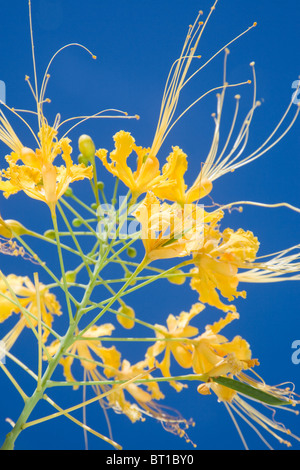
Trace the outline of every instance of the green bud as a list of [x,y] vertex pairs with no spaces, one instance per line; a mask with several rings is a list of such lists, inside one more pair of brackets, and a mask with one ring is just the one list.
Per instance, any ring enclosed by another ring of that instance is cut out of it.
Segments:
[[128,247],[127,251],[127,255],[131,258],[132,258],[136,257],[137,253],[135,248],[131,247]]
[[98,206],[97,203],[92,203],[91,206],[92,209],[95,210],[96,210]]
[[54,240],[55,238],[55,234],[54,230],[46,230],[48,231],[44,232],[44,236],[47,238]]
[[168,281],[173,284],[180,285],[184,284],[184,283],[186,279],[185,273],[181,270],[179,269],[175,271],[171,274],[176,274],[176,276],[171,276],[167,277]]
[[72,188],[68,187],[65,192],[64,195],[64,196],[68,197],[71,197],[73,195],[73,191]]
[[80,219],[76,218],[74,220],[73,218],[72,225],[75,227],[80,227],[82,225],[82,221]]
[[72,271],[67,271],[66,274],[66,281],[72,283],[74,283],[76,280],[76,272]]
[[83,154],[79,154],[78,158],[78,162],[81,164],[85,164],[83,165],[88,166],[89,162],[89,161]]
[[100,180],[97,184],[97,186],[99,190],[103,190],[104,188],[104,183],[101,181]]
[[81,153],[85,158],[89,160],[93,158],[95,154],[96,149],[93,141],[90,136],[86,135],[81,135],[78,141],[78,146]]

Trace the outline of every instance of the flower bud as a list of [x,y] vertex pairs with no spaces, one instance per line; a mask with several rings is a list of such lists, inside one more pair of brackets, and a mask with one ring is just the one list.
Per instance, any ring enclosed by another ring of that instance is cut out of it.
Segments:
[[97,184],[97,186],[99,190],[103,190],[104,188],[104,183],[101,181],[100,180]]
[[76,280],[76,272],[74,271],[67,271],[66,274],[66,281],[72,283],[74,283]]
[[79,154],[78,158],[78,162],[81,164],[85,164],[83,165],[88,166],[89,162],[89,161],[83,154]]
[[79,149],[82,155],[88,160],[92,159],[95,155],[95,153],[96,149],[93,141],[90,136],[86,135],[81,135],[78,141],[78,143]]
[[[120,307],[118,311],[121,315],[117,315],[117,319],[118,321],[124,328],[129,329],[133,328],[135,323],[134,318],[135,318],[135,314],[134,310],[130,307],[124,304]],[[123,314],[127,316],[128,317],[123,316]]]
[[44,232],[44,236],[47,238],[54,240],[55,238],[55,234],[54,230],[48,230]]
[[[186,279],[185,273],[181,270],[180,271],[179,269],[173,272],[172,271],[172,276],[167,277],[168,281],[173,284],[180,285],[184,284],[184,283]],[[173,275],[174,274],[176,275]]]
[[64,196],[69,197],[71,197],[73,195],[73,191],[72,188],[68,187],[64,193]]
[[19,236],[25,235],[30,233],[22,224],[15,220],[4,220],[0,219],[0,236],[2,236],[6,238],[13,238],[15,234]]
[[127,255],[131,258],[137,257],[136,256],[137,253],[135,248],[133,247],[128,247],[127,251]]
[[82,221],[80,219],[76,218],[74,220],[73,218],[72,225],[75,227],[80,227],[82,225]]

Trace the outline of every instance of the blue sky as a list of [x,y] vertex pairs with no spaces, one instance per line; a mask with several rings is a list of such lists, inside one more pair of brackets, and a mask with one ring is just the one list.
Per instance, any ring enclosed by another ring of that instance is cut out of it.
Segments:
[[[129,0],[93,1],[65,0],[32,0],[33,24],[38,75],[40,80],[52,55],[64,44],[78,42],[89,48],[98,57],[95,62],[83,49],[69,48],[56,58],[53,64],[47,95],[52,100],[47,109],[50,123],[58,111],[64,119],[76,115],[96,113],[102,109],[115,108],[140,116],[140,120],[94,120],[77,127],[69,136],[76,142],[81,133],[90,133],[97,147],[112,148],[112,136],[120,129],[131,131],[138,145],[150,146],[155,132],[164,85],[170,67],[179,54],[188,28],[201,8],[206,14],[213,2],[206,0]],[[199,54],[208,58],[256,21],[258,25],[230,47],[228,62],[228,80],[233,83],[252,79],[249,63],[255,60],[258,86],[257,93],[263,104],[257,111],[250,135],[249,150],[259,146],[270,134],[281,118],[293,94],[292,84],[300,76],[299,19],[299,0],[273,1],[220,0],[199,46]],[[237,305],[241,318],[223,331],[228,337],[240,334],[250,343],[253,354],[262,363],[258,372],[269,385],[292,381],[300,389],[300,366],[292,362],[292,342],[300,339],[298,282],[276,284],[246,285],[247,300],[238,300]],[[218,203],[246,200],[268,203],[287,202],[299,208],[300,137],[299,119],[287,136],[267,154],[250,164],[217,180],[214,185],[213,198]],[[25,74],[33,77],[31,55],[27,1],[10,0],[1,8],[0,49],[0,80],[5,83],[7,105],[18,108],[34,109],[34,101],[24,80]],[[168,405],[179,410],[184,417],[194,419],[197,425],[188,433],[199,449],[243,449],[242,443],[224,407],[214,397],[200,397],[194,389],[177,393],[167,386]],[[300,215],[286,208],[270,209],[246,206],[243,213],[234,212],[225,220],[229,227],[253,231],[261,242],[260,255],[272,253],[299,243]],[[192,182],[206,156],[214,129],[211,115],[216,109],[216,100],[214,93],[192,109],[170,133],[160,152],[162,162],[176,144],[189,155],[188,183]],[[147,419],[145,423],[130,424],[127,418],[111,412],[110,416],[114,438],[128,449],[192,449],[183,440],[164,431],[160,425]],[[154,322],[163,322],[169,313],[177,315],[197,301],[196,293],[190,291],[188,284],[182,287],[161,284],[155,288],[155,298],[150,287],[130,299],[140,317],[150,315]],[[23,432],[16,444],[19,449],[80,449],[84,446],[82,430],[60,418],[47,426],[43,424]],[[41,233],[49,227],[50,221],[45,206],[18,194],[7,200],[0,196],[0,213],[4,219],[17,219]],[[204,92],[222,83],[222,54],[184,89],[178,109],[183,109]],[[0,435],[10,431],[4,418],[16,419],[21,403],[14,390],[8,393],[9,382],[2,376],[0,415]],[[31,364],[35,364],[35,348],[32,352],[30,334],[25,334],[16,345],[15,352]],[[2,255],[1,270],[27,275],[28,264]],[[90,424],[105,433],[106,424],[100,407],[93,407],[88,413]],[[294,432],[300,434],[299,418],[290,413],[280,412],[277,418]],[[207,307],[197,323],[200,330],[217,319],[221,313]],[[250,448],[265,448],[254,432],[241,424]],[[251,103],[252,86],[245,86],[238,91],[242,96],[242,113]],[[71,398],[67,387],[58,399],[62,407],[80,400],[80,395]],[[229,94],[224,116],[224,133],[232,112],[233,93]],[[80,197],[88,197],[88,185],[75,185]],[[89,449],[100,449],[103,443],[89,436]],[[109,189],[113,179],[103,171],[101,178]],[[22,142],[27,139],[26,129],[16,123]],[[131,349],[125,352],[132,362],[139,359]],[[6,149],[0,144],[2,166]],[[269,439],[274,448],[283,448],[273,439]],[[11,324],[0,325],[4,335]],[[293,441],[294,449],[300,449],[299,443]],[[41,414],[50,410],[40,406]]]

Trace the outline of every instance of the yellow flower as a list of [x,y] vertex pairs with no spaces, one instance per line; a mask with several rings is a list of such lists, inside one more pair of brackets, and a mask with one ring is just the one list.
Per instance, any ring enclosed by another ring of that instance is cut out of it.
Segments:
[[145,198],[134,212],[133,214],[141,225],[141,236],[145,249],[146,255],[150,260],[188,256],[191,252],[195,251],[202,246],[202,239],[204,216],[204,210],[200,207],[191,204],[187,205],[183,208],[175,203],[171,205],[166,203],[160,204],[160,202],[153,193],[148,192]]
[[195,255],[194,260],[196,267],[191,270],[193,277],[191,281],[191,287],[199,293],[199,300],[204,303],[207,303],[224,311],[235,310],[235,306],[231,305],[226,305],[221,301],[217,289],[226,298],[230,301],[239,296],[246,297],[245,291],[239,292],[237,290],[239,282],[238,272],[239,268],[248,269],[254,260],[259,247],[259,243],[256,237],[249,231],[226,229],[221,234],[214,226],[205,235],[205,242],[200,250]]
[[212,188],[212,184],[206,179],[201,180],[198,176],[194,183],[187,191],[187,185],[185,184],[184,175],[187,170],[187,156],[180,148],[176,146],[167,158],[167,162],[162,169],[162,175],[157,177],[153,182],[151,189],[155,195],[161,199],[164,199],[176,202],[183,206],[185,204],[190,204],[200,199],[209,194]]
[[[120,131],[114,135],[115,148],[110,154],[110,164],[107,160],[107,151],[103,149],[99,149],[96,154],[100,159],[107,170],[117,177],[132,191],[134,200],[141,194],[151,189],[153,180],[159,173],[159,162],[155,156],[149,156],[149,149],[136,146],[134,139],[129,132]],[[127,162],[128,157],[132,154],[133,150],[135,152],[137,159],[136,171],[133,172]]]
[[[154,378],[147,371],[152,365],[153,359],[149,357],[132,365],[125,358],[109,377],[113,376],[116,381],[131,381],[129,384],[121,387],[117,384],[113,385],[111,391],[107,396],[108,404],[111,407],[118,413],[122,412],[130,419],[132,423],[145,420],[145,416],[149,416],[161,423],[164,429],[180,437],[184,437],[187,442],[191,442],[186,433],[186,429],[193,423],[181,417],[179,413],[174,410],[167,409],[162,405],[158,405],[157,401],[165,398]],[[135,377],[139,377],[150,381],[144,384],[139,384],[132,382]],[[126,392],[134,399],[133,403],[126,398]],[[173,411],[172,415],[169,411]]]
[[[66,137],[69,131],[86,119],[101,117],[109,117],[101,111],[91,116],[82,116],[72,117],[61,122],[60,114],[56,115],[53,125],[49,125],[43,110],[45,103],[51,103],[50,99],[45,97],[47,86],[50,78],[49,69],[56,56],[67,47],[74,46],[84,49],[95,59],[97,58],[83,45],[76,43],[69,44],[59,49],[52,57],[43,76],[41,88],[38,90],[33,38],[31,33],[32,56],[34,68],[34,87],[30,84],[30,79],[27,75],[25,78],[33,95],[36,105],[36,111],[28,110],[29,113],[36,115],[38,126],[38,132],[34,131],[31,126],[15,108],[11,108],[1,101],[1,105],[10,111],[26,125],[38,148],[34,150],[32,146],[23,145],[4,113],[0,109],[0,140],[12,150],[11,154],[5,157],[10,167],[0,172],[0,190],[4,192],[5,198],[20,191],[24,191],[30,197],[47,203],[54,215],[56,203],[68,188],[70,183],[86,178],[91,179],[93,175],[93,169],[82,164],[77,165],[72,162],[71,155],[72,149],[70,145],[70,140]],[[57,136],[59,127],[74,119],[79,121],[75,124],[58,140]],[[60,155],[63,163],[55,166],[54,161]],[[120,110],[121,117],[133,118]],[[16,163],[21,161],[21,165]],[[116,115],[111,117],[120,117]]]
[[[14,313],[21,313],[21,317],[17,324],[6,336],[3,340],[6,344],[6,349],[9,350],[22,331],[24,327],[36,327],[38,322],[38,303],[37,294],[35,286],[28,277],[17,276],[13,274],[6,276],[6,281],[10,287],[10,291],[2,278],[0,281],[0,322],[2,322]],[[61,315],[61,307],[54,294],[50,293],[48,287],[39,282],[39,294],[43,334],[42,339],[44,343],[49,335],[49,329],[52,325],[53,321],[53,315]],[[26,316],[22,313],[22,307],[29,312]],[[16,303],[11,291],[13,292],[16,297],[19,305]]]
[[[156,332],[157,340],[154,345],[147,349],[147,358],[156,357],[164,351],[165,353],[163,360],[159,363],[157,365],[165,377],[171,377],[170,369],[171,361],[171,353],[179,365],[184,368],[190,368],[192,365],[192,354],[193,350],[190,342],[185,341],[185,338],[189,338],[198,334],[198,329],[189,325],[190,321],[199,313],[204,309],[203,305],[199,303],[192,305],[190,312],[181,312],[178,318],[171,314],[167,317],[167,327],[158,324],[154,325]],[[183,385],[175,381],[171,381],[170,384],[178,391],[182,390]]]
[[[132,191],[134,201],[141,194],[151,190],[159,198],[179,203],[180,205],[189,204],[202,198],[208,194],[212,188],[212,184],[206,179],[201,179],[199,175],[190,189],[187,189],[184,179],[184,175],[187,169],[187,155],[178,147],[173,147],[173,150],[167,158],[167,163],[163,166],[161,175],[159,169],[159,162],[156,156],[149,154],[150,149],[136,146],[135,141],[129,132],[120,131],[114,135],[115,146],[115,150],[110,153],[110,164],[107,160],[107,151],[104,149],[100,149],[95,153],[100,159],[107,170],[122,181]],[[133,172],[127,162],[133,151],[137,154],[137,164],[136,171]]]
[[[113,324],[103,324],[103,325],[90,327],[84,334],[81,339],[75,340],[72,345],[65,351],[70,354],[60,360],[60,363],[63,367],[65,377],[67,381],[75,382],[71,370],[74,360],[73,356],[77,354],[80,360],[81,365],[93,380],[101,380],[101,375],[98,371],[98,364],[92,355],[92,351],[102,362],[104,368],[106,363],[110,363],[109,368],[113,365],[118,366],[120,359],[120,354],[114,346],[109,348],[103,347],[98,337],[111,335],[114,328]],[[47,347],[49,354],[54,356],[58,350],[60,345],[60,340],[55,340],[52,344]],[[110,369],[107,370],[107,376],[110,372]],[[75,384],[74,389],[79,388]]]
[[239,314],[230,312],[223,320],[223,318],[211,325],[207,325],[203,334],[193,340],[192,366],[195,373],[200,374],[207,374],[211,377],[217,375],[223,375],[227,373],[227,369],[231,369],[233,363],[232,358],[234,358],[236,365],[243,363],[243,367],[247,368],[251,359],[251,351],[248,343],[238,335],[230,343],[225,336],[218,334],[224,327],[235,319],[239,318]]
[[[146,391],[142,386],[132,382],[121,388],[117,384],[113,385],[110,393],[108,394],[107,399],[110,407],[111,407],[117,412],[122,412],[133,422],[141,420],[144,412],[151,414],[153,414],[155,409],[153,400],[158,400],[164,398],[164,396],[161,392],[156,381],[151,381],[146,384]],[[149,368],[149,361],[144,360],[132,365],[125,359],[118,364],[107,361],[107,364],[111,367],[107,369],[106,375],[111,378],[112,377],[118,381],[128,381],[142,374],[144,379],[152,379],[151,374],[146,373]],[[125,390],[135,399],[136,403],[132,403],[125,399]]]
[[[54,214],[56,203],[64,193],[72,182],[86,178],[92,178],[92,167],[86,167],[82,164],[78,165],[74,165],[71,158],[72,147],[68,138],[63,138],[57,141],[57,129],[48,125],[44,116],[42,116],[42,122],[37,140],[39,147],[34,151],[31,149],[23,146],[12,130],[7,120],[2,119],[0,126],[0,139],[8,145],[12,150],[12,154],[5,156],[9,166],[6,170],[1,170],[0,181],[0,190],[4,191],[4,196],[7,197],[20,191],[24,191],[29,196],[34,199],[40,200],[46,203]],[[55,166],[53,161],[60,154],[64,164],[59,166]],[[10,133],[10,140],[6,138],[8,133]],[[19,160],[23,163],[22,165],[16,164]]]

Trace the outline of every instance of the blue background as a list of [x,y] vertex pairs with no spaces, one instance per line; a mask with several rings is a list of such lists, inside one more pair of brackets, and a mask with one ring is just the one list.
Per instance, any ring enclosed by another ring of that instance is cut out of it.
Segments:
[[[91,49],[98,58],[95,62],[82,49],[70,48],[57,57],[53,64],[47,95],[53,102],[45,107],[50,124],[58,111],[64,118],[84,114],[92,114],[106,108],[116,108],[141,116],[141,120],[92,120],[71,132],[76,156],[76,142],[80,134],[89,133],[94,139],[96,146],[112,149],[112,135],[120,129],[131,131],[138,145],[150,146],[155,132],[163,89],[170,66],[179,55],[189,24],[193,22],[199,9],[208,12],[212,2],[207,0],[127,0],[94,1],[64,0],[32,0],[36,58],[39,80],[54,52],[66,43],[79,42]],[[249,151],[264,141],[281,117],[291,98],[293,81],[300,75],[299,25],[299,0],[273,1],[220,0],[199,46],[199,53],[206,59],[255,21],[259,25],[232,46],[228,62],[228,80],[233,83],[251,78],[250,62],[255,59],[258,85],[258,97],[264,104],[257,111],[250,138]],[[292,363],[292,341],[300,339],[299,322],[299,287],[297,282],[275,284],[244,285],[248,299],[236,301],[241,318],[226,328],[223,333],[230,339],[238,333],[250,343],[253,354],[262,363],[258,371],[269,385],[292,381],[300,389],[299,365]],[[213,198],[218,203],[246,200],[273,203],[284,201],[299,207],[299,165],[300,137],[298,120],[290,133],[275,148],[255,162],[217,180],[214,185]],[[33,78],[31,56],[27,0],[12,0],[1,7],[0,50],[0,79],[6,83],[7,104],[17,108],[34,109],[33,99],[24,79],[26,73]],[[189,430],[189,436],[199,449],[243,449],[242,443],[224,406],[217,403],[215,396],[201,397],[193,387],[178,394],[166,384],[166,404],[178,410],[186,418],[193,417],[197,425]],[[275,252],[299,243],[300,215],[284,208],[268,209],[246,206],[243,213],[233,212],[222,225],[252,230],[261,242],[260,255]],[[173,130],[160,151],[160,159],[164,161],[172,145],[179,145],[189,156],[188,183],[192,183],[208,151],[213,131],[211,113],[215,111],[216,100],[214,94],[196,106]],[[164,282],[155,286],[155,297],[151,286],[128,298],[139,318],[164,324],[168,313],[177,315],[183,310],[188,310],[197,297],[187,283],[180,288]],[[161,426],[149,418],[145,422],[132,425],[125,416],[116,415],[111,410],[109,414],[115,440],[126,449],[193,449],[184,440],[165,432]],[[20,435],[16,445],[17,449],[84,449],[83,431],[63,417],[29,429]],[[15,218],[41,233],[51,226],[47,206],[19,194],[6,200],[0,195],[0,213],[3,218]],[[179,109],[183,109],[206,90],[221,84],[223,59],[223,53],[183,91]],[[17,419],[23,403],[5,376],[1,376],[0,427],[1,437],[10,429],[4,418]],[[30,332],[26,330],[12,351],[30,366],[36,368],[36,344]],[[24,275],[36,268],[29,263],[1,255],[2,272]],[[89,425],[106,434],[107,428],[101,409],[97,403],[87,410]],[[67,388],[53,392],[53,398],[64,408],[81,400],[81,391],[74,394]],[[223,313],[207,307],[194,323],[200,330],[220,317]],[[300,435],[299,417],[283,411],[276,417],[296,434]],[[250,449],[265,448],[253,431],[244,423],[240,423]],[[136,347],[122,347],[123,356],[134,362],[143,357],[145,345]],[[9,361],[10,370],[19,377],[27,394],[32,391],[33,383]],[[55,253],[42,243],[35,245],[49,261],[49,266],[55,268],[56,260]],[[24,126],[12,119],[21,140],[29,147],[33,143]],[[75,193],[92,202],[89,184],[74,184]],[[238,90],[242,97],[242,113],[251,104],[251,86]],[[234,90],[228,97],[224,120],[224,140],[232,109]],[[89,450],[110,448],[89,434]],[[42,403],[33,414],[32,419],[53,411]],[[0,325],[1,337],[13,326],[15,318]],[[101,169],[101,177],[109,191],[112,178]],[[64,319],[57,319],[57,329],[64,331]],[[285,448],[270,437],[269,442],[277,449]],[[2,166],[6,149],[1,143]],[[300,449],[300,443],[293,441],[293,449]],[[41,273],[43,283],[49,282],[48,278]],[[124,330],[116,329],[116,335],[124,334]]]

